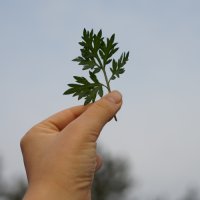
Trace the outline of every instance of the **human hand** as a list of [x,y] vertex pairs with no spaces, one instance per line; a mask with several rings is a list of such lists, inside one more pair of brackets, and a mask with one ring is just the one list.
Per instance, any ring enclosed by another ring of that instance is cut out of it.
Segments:
[[96,142],[103,127],[117,112],[120,108],[122,104],[122,98],[119,92],[115,91],[103,97],[103,98],[98,101],[88,106],[79,106],[64,110],[52,116],[36,125],[25,134],[21,141],[21,147],[29,185],[28,189],[23,200],[31,200],[36,199],[41,200],[45,199],[52,200],[58,199],[61,200],[91,200],[91,187],[95,171],[101,166],[101,159],[97,156],[96,149]]

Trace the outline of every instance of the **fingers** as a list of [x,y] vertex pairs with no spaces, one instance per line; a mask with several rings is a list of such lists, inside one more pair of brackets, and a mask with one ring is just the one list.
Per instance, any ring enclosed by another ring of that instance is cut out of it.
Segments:
[[62,131],[66,132],[70,127],[71,131],[78,132],[84,137],[84,135],[88,138],[89,135],[91,139],[93,136],[93,140],[96,141],[102,128],[110,119],[114,117],[114,116],[120,108],[122,104],[122,97],[120,93],[116,91],[113,91],[101,99],[90,106],[80,117],[75,120],[67,127]]
[[55,114],[51,116],[45,120],[41,122],[37,125],[36,126],[47,128],[57,131],[60,131],[67,126],[70,122],[74,120],[79,116],[86,110],[88,106],[77,106],[75,107],[71,107],[73,108],[66,109]]
[[35,128],[43,128],[54,131],[60,131],[64,129],[68,129],[67,125],[71,124],[71,128],[77,128],[80,130],[85,132],[86,134],[91,133],[95,133],[95,138],[96,140],[99,134],[99,133],[103,127],[117,112],[120,108],[122,103],[122,97],[120,93],[116,91],[113,91],[98,101],[93,104],[92,104],[85,106],[79,106],[73,107],[69,109],[66,109],[55,114],[43,121],[36,125]]

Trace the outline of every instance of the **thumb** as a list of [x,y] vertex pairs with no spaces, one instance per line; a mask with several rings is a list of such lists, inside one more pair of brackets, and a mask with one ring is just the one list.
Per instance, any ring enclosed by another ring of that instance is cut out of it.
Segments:
[[93,141],[96,141],[102,129],[107,122],[114,117],[114,116],[120,108],[122,104],[122,95],[117,91],[113,91],[102,98],[90,106],[89,107],[85,112],[70,124],[72,130],[78,134],[80,133],[81,134],[81,138],[92,138]]

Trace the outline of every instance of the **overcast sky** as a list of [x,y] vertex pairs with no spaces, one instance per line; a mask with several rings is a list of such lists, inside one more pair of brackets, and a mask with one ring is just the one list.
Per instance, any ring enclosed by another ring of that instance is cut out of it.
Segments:
[[112,89],[118,89],[123,94],[124,102],[123,108],[118,115],[119,123],[110,122],[103,131],[100,142],[115,155],[127,156],[131,164],[133,173],[139,182],[137,191],[145,196],[151,196],[159,194],[171,197],[179,196],[186,188],[194,186],[200,189],[200,178],[199,174],[200,164],[200,88],[200,0],[125,0],[121,1],[117,0],[79,0],[75,1],[59,0],[36,0],[32,1],[18,0],[11,1],[0,1],[0,89],[1,93],[0,104],[0,153],[4,159],[4,167],[6,176],[11,176],[19,173],[24,174],[24,170],[19,145],[19,140],[28,129],[36,123],[54,113],[65,108],[80,104],[76,99],[62,94],[67,88],[67,84],[73,80],[73,75],[80,75],[82,69],[70,60],[79,55],[79,48],[78,44],[84,27],[88,29],[94,28],[95,32],[101,28],[106,37],[116,32],[116,39],[119,44],[120,51],[130,51],[130,59],[126,67],[126,72],[120,79],[113,82]]

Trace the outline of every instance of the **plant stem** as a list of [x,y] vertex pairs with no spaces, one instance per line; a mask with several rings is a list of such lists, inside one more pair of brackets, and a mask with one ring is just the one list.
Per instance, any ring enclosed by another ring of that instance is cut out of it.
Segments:
[[[111,91],[111,90],[108,78],[105,70],[105,66],[103,67],[102,68],[102,69],[105,79],[107,87],[109,94]],[[117,120],[117,118],[115,114],[114,118],[116,122]]]
[[[97,62],[98,60],[99,65],[101,68],[103,72],[106,83],[106,87],[109,93],[111,92],[110,83],[110,79],[109,81],[108,77],[106,73],[105,66],[105,62],[103,62],[103,65],[100,58],[99,57],[98,52],[96,55]],[[115,114],[114,118],[116,122],[117,120],[117,118]]]

